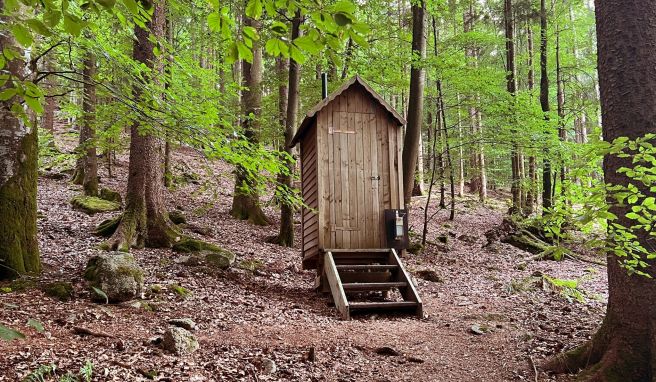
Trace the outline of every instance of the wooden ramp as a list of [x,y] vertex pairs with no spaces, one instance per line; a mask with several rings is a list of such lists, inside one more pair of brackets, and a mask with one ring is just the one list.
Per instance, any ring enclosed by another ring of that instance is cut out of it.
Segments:
[[394,249],[326,249],[324,255],[324,279],[328,284],[334,303],[344,319],[350,320],[352,313],[378,311],[393,312],[404,311],[422,318],[422,302],[412,281]]

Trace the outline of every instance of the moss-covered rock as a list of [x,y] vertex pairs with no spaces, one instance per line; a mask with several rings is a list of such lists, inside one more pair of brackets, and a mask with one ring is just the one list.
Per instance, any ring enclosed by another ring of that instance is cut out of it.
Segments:
[[181,297],[185,298],[191,294],[191,291],[178,284],[168,284],[168,289],[176,294]]
[[42,287],[43,292],[48,296],[57,299],[61,301],[70,301],[74,296],[73,286],[70,282],[58,281],[47,284]]
[[262,268],[264,264],[261,260],[255,259],[248,259],[240,261],[238,266],[239,268],[250,271],[250,272],[254,272]]
[[187,330],[183,328],[175,326],[171,326],[164,334],[162,346],[165,350],[177,355],[183,355],[192,353],[199,348],[199,343],[193,334]]
[[99,236],[106,237],[111,237],[117,229],[121,221],[122,215],[117,216],[103,221],[95,228],[94,234]]
[[130,253],[112,252],[111,253],[98,255],[90,259],[85,270],[85,277],[89,282],[90,286],[100,289],[106,294],[109,301],[113,303],[127,301],[142,294],[144,283],[144,272]]
[[202,252],[208,265],[220,268],[221,269],[225,269],[229,268],[233,264],[235,260],[235,256],[233,253],[226,250],[221,250],[219,251],[204,251]]
[[169,219],[175,224],[186,224],[187,222],[186,218],[183,212],[178,210],[174,210],[174,211],[169,212]]
[[408,252],[412,254],[420,254],[424,249],[424,247],[420,242],[416,241],[410,243],[407,249]]
[[100,189],[99,193],[99,197],[102,199],[120,204],[122,204],[122,198],[120,193],[110,189],[104,187]]
[[235,254],[216,245],[192,238],[187,237],[173,245],[172,249],[177,252],[184,253],[198,253],[208,265],[220,268],[221,269],[225,269],[231,266],[235,260]]
[[223,250],[216,245],[192,238],[186,237],[181,240],[173,245],[172,248],[174,251],[182,253],[190,253],[204,251],[214,251],[219,252]]
[[89,214],[92,214],[105,212],[116,211],[120,209],[121,207],[119,203],[114,202],[95,197],[89,196],[79,195],[70,200],[73,207]]
[[12,281],[9,287],[13,292],[19,292],[23,291],[37,287],[37,283],[31,278],[27,278],[23,277]]

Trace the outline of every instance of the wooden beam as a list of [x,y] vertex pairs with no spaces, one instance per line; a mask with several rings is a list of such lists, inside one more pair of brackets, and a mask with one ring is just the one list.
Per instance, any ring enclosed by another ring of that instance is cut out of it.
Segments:
[[423,308],[421,299],[412,281],[410,274],[406,271],[397,254],[396,250],[392,248],[388,250],[390,251],[389,264],[393,264],[398,266],[399,270],[397,274],[397,280],[401,282],[406,280],[407,284],[407,287],[399,288],[405,301],[412,301],[417,303],[416,315],[419,317],[423,317]]
[[324,269],[334,302],[343,319],[348,320],[350,319],[349,304],[345,293],[331,252],[327,251],[324,255]]

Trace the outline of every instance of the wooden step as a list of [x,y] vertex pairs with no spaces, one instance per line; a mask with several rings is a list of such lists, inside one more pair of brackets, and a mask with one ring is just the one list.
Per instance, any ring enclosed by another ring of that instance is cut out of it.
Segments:
[[416,309],[419,304],[417,302],[409,301],[386,301],[382,302],[350,302],[349,306],[351,310],[386,310],[409,309]]
[[392,265],[370,264],[353,264],[349,265],[337,265],[336,267],[338,271],[379,271],[394,270],[399,267],[396,265]]
[[396,287],[407,287],[409,283],[405,282],[380,282],[376,283],[344,283],[343,286],[344,291],[354,292],[359,291],[382,291],[390,289]]

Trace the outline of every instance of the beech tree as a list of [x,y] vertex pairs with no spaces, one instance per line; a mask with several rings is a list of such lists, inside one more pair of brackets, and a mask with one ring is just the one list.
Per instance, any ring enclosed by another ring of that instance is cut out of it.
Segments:
[[[242,73],[244,89],[242,95],[242,104],[243,116],[242,127],[245,138],[252,144],[257,145],[261,123],[260,119],[261,115],[262,93],[261,87],[262,77],[262,50],[258,43],[254,40],[251,60],[242,59]],[[269,221],[262,210],[259,198],[259,191],[254,180],[254,174],[250,174],[245,167],[237,164],[235,180],[235,187],[232,207],[230,212],[233,217],[243,220],[247,220],[256,225],[268,225]],[[248,16],[244,16],[244,27],[255,30],[259,29],[259,22]]]
[[[286,114],[282,124],[285,128],[284,137],[284,152],[291,156],[292,152],[291,142],[295,133],[298,122],[299,94],[300,84],[300,65],[294,58],[290,58],[288,66],[288,79],[287,84],[284,88],[287,92],[285,95],[281,90],[280,99],[285,99],[284,105],[279,105],[280,112],[284,109]],[[281,205],[281,217],[280,230],[276,242],[281,245],[292,247],[294,242],[294,207],[286,198],[282,198]],[[297,10],[291,23],[292,28],[291,35],[293,41],[301,36],[301,30],[302,16],[300,10]],[[287,173],[280,175],[280,183],[287,190],[292,190],[293,163],[287,162]]]
[[[23,59],[24,51],[18,44],[12,34],[2,30],[0,34],[0,45],[3,49],[13,51],[14,55],[4,65],[9,78],[0,87],[2,94],[14,94],[0,103],[0,279],[13,278],[25,273],[38,273],[41,269],[37,235],[37,130],[30,122],[13,84],[26,80],[25,63]],[[0,24],[7,23],[7,18],[0,14]],[[0,0],[0,11],[6,6],[4,0]],[[32,95],[22,94],[24,100]]]

